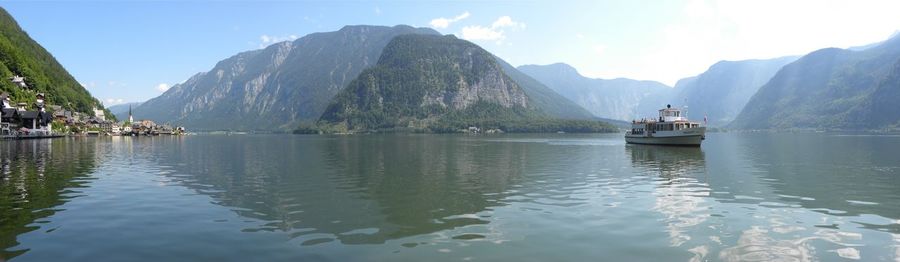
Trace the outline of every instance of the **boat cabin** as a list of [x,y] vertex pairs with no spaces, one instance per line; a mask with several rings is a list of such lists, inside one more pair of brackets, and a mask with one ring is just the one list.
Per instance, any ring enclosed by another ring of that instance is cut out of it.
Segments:
[[659,122],[670,122],[683,121],[687,121],[687,118],[683,116],[681,110],[676,108],[672,108],[671,105],[667,105],[667,108],[661,109],[659,111]]
[[667,105],[667,107],[659,110],[659,115],[657,119],[645,119],[633,121],[632,128],[629,133],[633,135],[651,135],[656,133],[659,131],[678,131],[687,129],[700,127],[700,123],[689,121],[680,109],[671,107],[671,105]]

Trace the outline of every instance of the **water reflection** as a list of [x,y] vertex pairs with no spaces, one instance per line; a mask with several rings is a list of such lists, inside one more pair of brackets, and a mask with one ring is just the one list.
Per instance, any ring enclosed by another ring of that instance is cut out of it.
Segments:
[[337,240],[343,244],[379,244],[389,240],[488,222],[477,214],[499,204],[497,193],[504,192],[522,171],[527,155],[523,144],[508,143],[487,147],[469,144],[454,137],[404,135],[400,136],[358,136],[329,138],[296,136],[277,139],[263,136],[237,140],[224,137],[199,137],[180,142],[185,146],[164,146],[157,149],[167,152],[156,155],[173,170],[167,173],[175,180],[201,193],[211,195],[218,204],[231,207],[242,216],[268,222],[243,229],[247,232],[276,231],[288,233],[304,245],[320,244]]
[[[0,141],[0,215],[0,260],[13,258],[27,252],[28,249],[15,248],[19,245],[18,236],[41,228],[40,224],[47,222],[40,220],[61,211],[58,207],[79,195],[78,188],[84,188],[90,179],[88,175],[96,166],[94,155],[95,145],[82,143],[67,139],[47,140]],[[46,231],[51,233],[54,228]]]
[[[736,149],[751,162],[756,184],[771,188],[769,192],[757,195],[756,202],[766,208],[753,214],[763,220],[743,231],[736,245],[722,251],[720,258],[727,261],[780,259],[784,260],[807,261],[820,257],[835,256],[847,259],[863,259],[884,252],[883,243],[900,231],[895,219],[900,218],[900,206],[892,204],[900,200],[900,183],[896,183],[896,173],[900,168],[892,154],[900,144],[900,140],[888,137],[868,136],[839,136],[824,134],[768,134],[764,135],[747,135]],[[894,234],[887,235],[881,232],[889,232]],[[895,253],[894,260],[900,260]],[[826,252],[816,252],[817,248]]]
[[[630,156],[633,166],[645,174],[654,174],[658,177],[654,181],[656,185],[653,193],[656,199],[654,210],[664,215],[665,228],[669,235],[670,245],[674,247],[684,247],[689,240],[699,238],[702,244],[703,238],[690,236],[692,232],[702,232],[697,228],[709,218],[709,205],[706,198],[710,195],[709,185],[705,181],[706,175],[705,156],[701,148],[652,146],[648,145],[628,145],[626,149]],[[707,255],[709,248],[705,245],[691,245],[685,249],[694,254],[695,261]]]
[[[795,202],[808,209],[836,216],[858,216],[868,214],[873,214],[890,219],[900,219],[900,205],[893,204],[900,202],[900,185],[896,176],[900,173],[900,163],[895,153],[900,144],[900,138],[879,136],[805,135],[781,134],[755,137],[753,145],[745,146],[748,155],[752,155],[764,178],[770,180],[769,184],[777,195],[782,195],[782,199]],[[900,227],[885,219],[880,225],[865,225],[877,230],[883,229],[895,233],[900,233]],[[805,201],[798,201],[789,197],[793,195],[805,197]]]
[[[114,138],[0,143],[2,237],[5,259],[30,249],[16,260],[47,261],[57,257],[78,261],[101,257],[123,260],[139,254],[146,260],[208,260],[253,257],[265,260],[533,260],[590,260],[600,256],[622,261],[645,260],[774,260],[791,261],[847,259],[896,260],[900,252],[896,198],[900,190],[891,178],[899,168],[882,150],[899,144],[883,139],[884,146],[861,138],[842,141],[805,140],[800,136],[711,134],[702,149],[624,145],[620,136],[579,136],[565,135],[444,136],[439,135],[283,136],[213,136]],[[852,147],[872,148],[873,154]]]
[[[896,202],[900,189],[891,172],[897,170],[897,162],[885,156],[900,141],[882,138],[849,137],[833,137],[826,134],[743,134],[739,136],[712,137],[722,141],[703,148],[709,152],[709,183],[713,191],[712,198],[719,202],[714,206],[717,224],[730,225],[733,231],[738,231],[737,239],[725,241],[717,258],[726,261],[757,261],[762,260],[807,261],[831,257],[847,259],[865,259],[868,255],[884,253],[883,244],[891,237],[881,232],[896,232],[897,206],[882,203]],[[728,235],[727,231],[718,234]]]

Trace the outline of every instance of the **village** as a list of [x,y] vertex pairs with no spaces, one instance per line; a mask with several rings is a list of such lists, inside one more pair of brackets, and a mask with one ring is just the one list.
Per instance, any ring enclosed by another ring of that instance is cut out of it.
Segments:
[[[70,136],[144,136],[167,135],[182,135],[185,131],[183,127],[175,127],[166,124],[160,125],[148,120],[134,121],[130,107],[127,121],[117,122],[107,118],[104,110],[93,108],[93,115],[64,109],[62,106],[45,104],[45,95],[37,92],[35,102],[30,105],[24,102],[14,103],[11,99],[9,94],[4,92],[0,96],[2,103],[0,110],[0,139],[15,139],[48,138]],[[14,76],[9,79],[18,87],[30,91],[24,77]]]

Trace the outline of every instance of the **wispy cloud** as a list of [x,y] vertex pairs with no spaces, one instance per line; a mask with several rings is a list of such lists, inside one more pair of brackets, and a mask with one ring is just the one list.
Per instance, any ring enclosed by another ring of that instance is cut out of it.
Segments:
[[526,25],[523,23],[515,21],[510,16],[501,16],[492,23],[490,27],[477,25],[471,26],[467,26],[462,29],[462,38],[469,40],[479,40],[496,41],[497,44],[501,44],[506,37],[505,33],[505,29],[518,30],[525,29]]
[[491,28],[495,29],[504,27],[523,28],[524,30],[525,25],[522,23],[516,22],[512,20],[510,16],[501,16],[503,17],[499,17],[494,23],[493,22]]
[[451,18],[444,18],[442,17],[431,20],[430,25],[435,28],[441,29],[449,27],[450,24],[454,23],[469,17],[470,13],[467,11],[455,17]]
[[374,9],[374,13],[377,15],[381,15],[382,13],[382,9],[381,11],[380,7],[376,6]]
[[157,85],[156,88],[158,91],[163,92],[168,91],[166,90],[170,89],[170,85],[166,83],[161,83]]
[[260,38],[261,43],[259,44],[259,48],[263,48],[272,44],[285,41],[291,41],[295,40],[299,37],[298,36],[293,34],[280,36],[272,36],[265,34],[264,34],[260,36]]
[[121,104],[125,103],[124,99],[120,98],[108,98],[106,99],[105,100],[105,106],[109,107],[114,105]]

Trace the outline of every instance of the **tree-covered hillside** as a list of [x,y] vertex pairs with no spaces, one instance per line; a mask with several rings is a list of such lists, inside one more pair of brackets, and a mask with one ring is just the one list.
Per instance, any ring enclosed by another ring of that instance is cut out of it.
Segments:
[[[0,91],[9,93],[13,101],[30,103],[34,101],[36,93],[45,93],[48,103],[62,106],[68,109],[86,113],[93,114],[92,108],[102,108],[99,101],[91,96],[89,92],[83,87],[57,62],[55,58],[23,31],[11,15],[0,7],[0,78]],[[23,90],[10,82],[9,78],[16,75],[24,76],[30,91]]]
[[151,119],[157,122],[181,125],[193,130],[283,130],[295,127],[300,123],[313,123],[319,118],[331,99],[364,69],[372,66],[377,60],[386,44],[395,36],[403,34],[438,34],[435,30],[401,25],[391,27],[379,26],[357,25],[344,27],[337,31],[309,34],[291,42],[276,43],[263,49],[243,52],[219,62],[209,71],[197,74],[183,83],[177,84],[161,95],[134,108],[134,118],[139,119]]
[[900,89],[896,80],[897,64],[900,59],[900,37],[895,37],[876,46],[860,51],[828,48],[815,51],[784,67],[765,85],[754,95],[734,122],[729,126],[733,128],[750,129],[820,128],[829,129],[875,129],[895,127],[900,117],[900,110],[884,101],[897,101],[900,97],[895,89]]
[[[390,129],[409,129],[442,132],[452,131],[471,126],[476,126],[484,129],[499,128],[508,131],[550,131],[536,129],[541,126],[562,125],[560,120],[551,120],[550,116],[536,107],[521,86],[508,76],[493,55],[474,44],[453,36],[403,35],[394,38],[385,48],[376,65],[364,71],[336,96],[320,119],[319,126],[328,126],[340,132],[353,132]],[[598,129],[612,128],[594,121],[585,122],[597,123]]]

